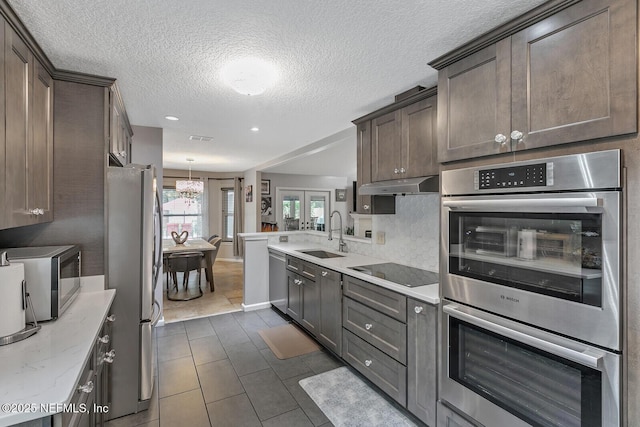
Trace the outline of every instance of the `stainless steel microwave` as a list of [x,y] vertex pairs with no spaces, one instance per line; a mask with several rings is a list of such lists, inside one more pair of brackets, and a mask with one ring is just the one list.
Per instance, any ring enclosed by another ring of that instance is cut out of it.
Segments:
[[[74,245],[62,246],[28,247],[6,249],[10,262],[24,263],[25,279],[34,309],[37,321],[45,321],[58,318],[71,304],[80,290],[81,258],[81,252],[78,246]],[[27,321],[32,321],[29,309],[27,311]]]

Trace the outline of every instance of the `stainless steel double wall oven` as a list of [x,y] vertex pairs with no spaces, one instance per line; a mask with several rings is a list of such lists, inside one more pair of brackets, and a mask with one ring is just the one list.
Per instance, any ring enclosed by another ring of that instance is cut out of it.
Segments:
[[440,394],[443,401],[486,426],[620,426],[621,359],[622,345],[621,224],[622,206],[621,183],[622,175],[620,150],[598,152],[442,172],[442,228],[441,269],[443,304]]

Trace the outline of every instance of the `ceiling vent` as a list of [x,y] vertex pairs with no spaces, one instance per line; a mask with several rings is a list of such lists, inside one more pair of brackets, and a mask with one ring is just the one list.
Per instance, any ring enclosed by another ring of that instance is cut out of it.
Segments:
[[189,138],[189,140],[193,141],[206,142],[211,142],[213,141],[213,137],[201,136],[195,135],[191,135]]

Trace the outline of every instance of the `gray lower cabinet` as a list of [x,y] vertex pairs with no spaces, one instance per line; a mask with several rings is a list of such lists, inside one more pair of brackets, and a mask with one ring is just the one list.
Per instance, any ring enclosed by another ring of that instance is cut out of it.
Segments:
[[320,343],[337,355],[341,357],[342,341],[342,291],[341,274],[337,272],[319,267],[319,275],[317,279],[319,286],[320,298],[319,302],[320,314],[319,326],[317,336]]
[[356,335],[370,343],[382,351],[405,365],[407,361],[407,328],[405,324],[399,321],[381,313],[347,297],[343,302],[343,323],[344,327]]
[[343,344],[342,355],[343,359],[400,404],[406,407],[407,397],[407,355],[406,308],[407,298],[403,295],[362,280],[345,275],[343,281]]
[[317,336],[320,322],[320,287],[317,282],[306,278],[304,278],[301,285],[302,291],[302,310],[300,324],[309,332],[315,336]]
[[441,401],[437,401],[437,427],[483,427],[481,424],[472,422],[463,417],[451,409],[445,404]]
[[289,316],[314,336],[319,336],[319,329],[321,312],[320,301],[321,297],[320,284],[317,280],[317,271],[320,267],[288,255],[286,259],[287,277],[287,304],[286,311]]
[[407,368],[396,360],[379,350],[371,344],[345,329],[343,332],[343,359],[400,404],[406,406],[406,390]]
[[430,426],[434,426],[436,422],[437,378],[437,336],[438,324],[437,307],[432,305],[409,298],[407,304],[407,409],[425,423]]

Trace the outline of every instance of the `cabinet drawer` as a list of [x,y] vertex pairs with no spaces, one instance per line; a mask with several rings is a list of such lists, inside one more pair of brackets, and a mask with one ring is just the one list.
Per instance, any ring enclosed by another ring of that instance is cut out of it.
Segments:
[[302,262],[300,259],[287,255],[286,258],[286,268],[291,271],[293,271],[297,273],[300,273],[302,268]]
[[308,279],[315,281],[318,267],[315,265],[289,255],[286,255],[286,268]]
[[350,331],[395,359],[406,365],[407,356],[406,351],[406,340],[407,336],[406,325],[401,322],[374,310],[349,298],[344,298],[343,303],[343,326]]
[[343,294],[402,322],[406,322],[406,298],[405,296],[373,284],[345,275],[343,286]]
[[347,330],[344,330],[343,337],[343,358],[352,366],[396,401],[404,407],[406,404],[406,367],[369,344]]
[[301,269],[300,274],[305,278],[314,281],[316,280],[317,270],[318,272],[318,267],[315,265],[302,261],[301,262]]

